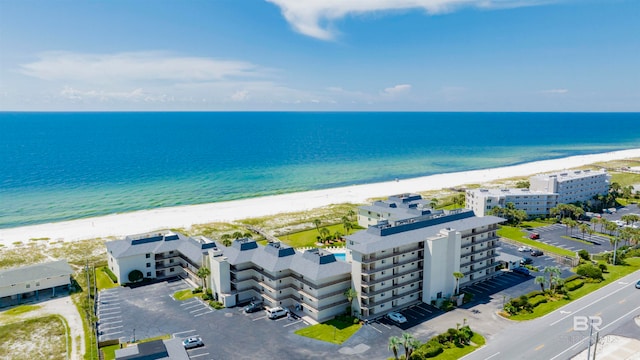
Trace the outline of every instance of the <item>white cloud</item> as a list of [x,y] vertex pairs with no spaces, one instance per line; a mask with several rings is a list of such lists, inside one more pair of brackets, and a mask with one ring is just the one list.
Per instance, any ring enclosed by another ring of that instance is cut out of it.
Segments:
[[161,52],[142,52],[107,54],[93,54],[66,52],[46,52],[39,55],[39,60],[33,62],[20,65],[20,70],[23,74],[40,79],[47,80],[79,81],[87,83],[101,83],[151,81],[180,82],[191,82],[219,80],[229,78],[243,78],[261,76],[265,76],[269,71],[248,62],[229,60],[222,60],[203,57],[191,57],[179,56]]
[[384,93],[390,95],[395,95],[408,92],[410,91],[412,86],[409,84],[400,84],[389,88],[384,88]]
[[421,9],[432,15],[445,13],[466,7],[471,7],[487,9],[502,8],[509,8],[542,4],[560,1],[558,0],[303,0],[265,0],[278,6],[285,18],[296,31],[305,35],[324,40],[331,40],[334,36],[333,32],[329,29],[333,21],[343,18],[348,15],[397,10]]
[[552,89],[540,91],[540,93],[547,94],[565,94],[569,92],[569,90],[568,89],[560,88],[558,89]]
[[239,101],[244,101],[248,99],[249,97],[249,91],[245,90],[240,90],[242,91],[237,91],[233,94],[231,96],[231,100],[241,102]]

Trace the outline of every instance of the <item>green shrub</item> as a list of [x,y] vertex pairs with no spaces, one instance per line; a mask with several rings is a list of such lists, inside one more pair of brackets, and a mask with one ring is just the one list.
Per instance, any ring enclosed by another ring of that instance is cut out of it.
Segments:
[[539,295],[529,299],[529,302],[533,308],[539,305],[540,304],[545,303],[549,300],[543,295]]
[[137,282],[143,279],[144,275],[143,274],[140,270],[132,270],[128,275],[128,280],[131,282]]
[[419,360],[423,359],[432,358],[438,355],[444,351],[442,344],[436,341],[429,341],[421,346],[413,352],[410,358],[412,360]]
[[473,294],[469,293],[464,293],[463,298],[463,303],[467,303],[473,300]]
[[537,296],[543,295],[545,294],[544,292],[540,290],[535,290],[537,291],[533,291],[527,294],[527,297],[531,299]]
[[352,324],[353,322],[353,324],[357,324],[361,321],[357,318],[353,318]]
[[578,275],[575,274],[570,276],[565,279],[564,278],[565,284],[572,281],[577,279],[581,279],[581,277],[582,276]]
[[202,287],[198,287],[192,290],[192,292],[193,294],[202,293],[203,289],[202,291]]
[[576,272],[577,274],[591,279],[598,280],[603,280],[602,270],[599,268],[591,264],[584,264],[577,267]]
[[580,280],[575,280],[569,283],[565,283],[564,287],[565,287],[567,291],[573,291],[580,288],[584,285],[584,281]]
[[213,301],[209,301],[209,305],[215,309],[223,309],[225,308],[223,304],[221,302],[215,301],[211,300]]
[[599,264],[598,266],[603,273],[606,272],[607,272],[608,269],[606,265],[604,264]]
[[586,261],[590,261],[591,260],[590,255],[588,251],[584,249],[582,249],[578,251],[578,256],[582,259]]

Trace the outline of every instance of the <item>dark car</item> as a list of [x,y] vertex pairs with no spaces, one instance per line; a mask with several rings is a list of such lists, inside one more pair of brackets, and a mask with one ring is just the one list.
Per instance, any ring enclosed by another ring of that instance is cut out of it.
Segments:
[[635,288],[640,289],[640,281],[639,281],[635,284]]
[[514,272],[520,273],[525,275],[529,275],[530,273],[529,269],[522,267],[517,267],[513,269],[513,273]]
[[263,302],[261,301],[254,301],[252,302],[244,308],[244,311],[247,313],[251,313],[259,311],[263,309]]
[[530,255],[535,257],[544,255],[544,253],[540,250],[534,250],[530,253],[532,254]]
[[[530,258],[527,257],[523,258],[520,262],[521,265],[528,265],[533,263],[533,260]],[[533,251],[532,254],[533,256]]]

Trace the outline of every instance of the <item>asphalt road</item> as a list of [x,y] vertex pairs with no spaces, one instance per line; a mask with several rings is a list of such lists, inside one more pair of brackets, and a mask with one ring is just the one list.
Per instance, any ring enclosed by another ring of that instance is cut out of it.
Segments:
[[635,317],[640,316],[640,290],[635,288],[634,284],[640,279],[640,270],[614,283],[573,302],[562,308],[539,319],[506,326],[503,330],[492,337],[486,346],[465,357],[466,360],[507,359],[547,359],[552,360],[569,359],[587,348],[590,334],[588,330],[574,329],[574,317],[597,316],[601,318],[600,337],[610,334],[626,335],[617,330],[622,326],[626,326]]

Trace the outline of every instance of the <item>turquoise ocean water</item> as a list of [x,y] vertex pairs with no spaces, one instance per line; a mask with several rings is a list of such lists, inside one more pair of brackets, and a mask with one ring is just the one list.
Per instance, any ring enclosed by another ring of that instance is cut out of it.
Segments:
[[640,147],[640,113],[352,113],[243,112],[183,113],[5,113],[0,113],[0,228],[57,221],[161,207],[214,202],[267,195],[407,178],[439,173],[496,167],[546,159]]

